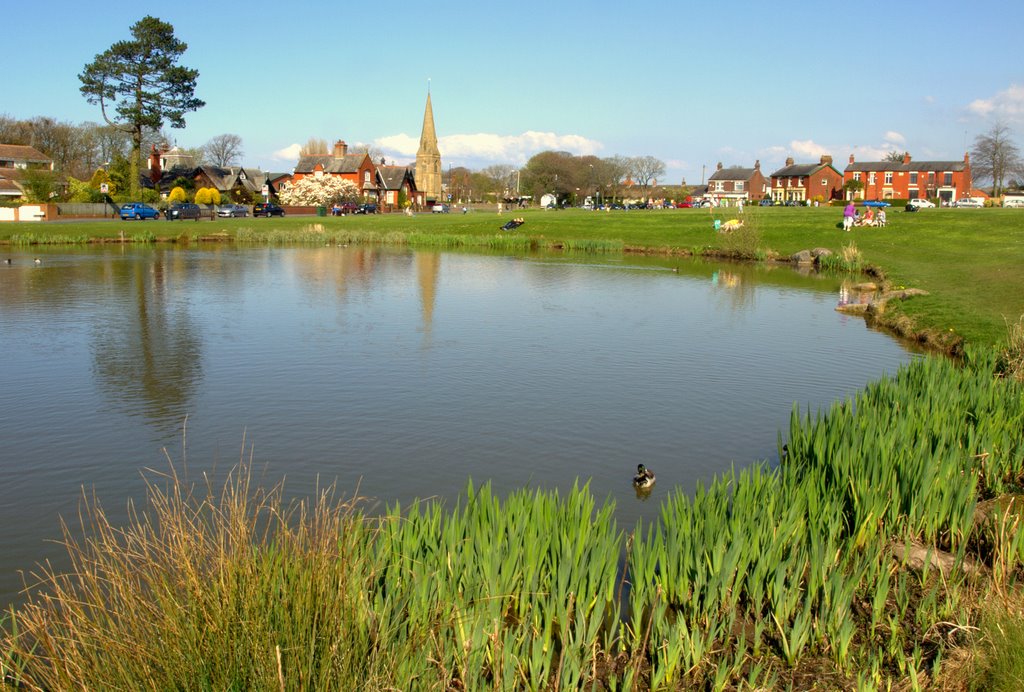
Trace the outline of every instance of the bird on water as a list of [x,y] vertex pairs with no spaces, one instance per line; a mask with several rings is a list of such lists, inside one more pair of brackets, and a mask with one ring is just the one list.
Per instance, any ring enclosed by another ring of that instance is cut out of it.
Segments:
[[637,473],[633,478],[633,485],[639,489],[650,489],[654,485],[656,480],[655,475],[650,469],[646,468],[643,463],[637,465]]

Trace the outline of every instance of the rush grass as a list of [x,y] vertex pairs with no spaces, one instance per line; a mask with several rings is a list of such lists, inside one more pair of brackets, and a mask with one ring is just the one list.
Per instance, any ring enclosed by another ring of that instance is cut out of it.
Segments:
[[957,673],[951,651],[970,645],[981,623],[980,593],[1010,593],[1024,574],[1024,536],[1015,499],[1024,478],[1024,385],[1001,374],[995,351],[970,350],[963,365],[937,358],[919,359],[823,412],[793,411],[780,467],[759,464],[723,475],[691,494],[676,490],[664,503],[657,524],[620,530],[609,504],[597,504],[585,484],[565,494],[523,490],[503,499],[472,483],[455,508],[428,501],[390,507],[382,518],[363,515],[359,502],[324,492],[305,503],[284,504],[280,487],[266,492],[251,486],[245,464],[221,485],[193,484],[172,474],[150,479],[148,504],[124,527],[113,527],[93,499],[65,537],[73,567],[62,575],[43,571],[24,605],[8,613],[2,646],[4,679],[28,689],[93,688],[340,689],[642,689],[822,687],[867,689],[940,686]]

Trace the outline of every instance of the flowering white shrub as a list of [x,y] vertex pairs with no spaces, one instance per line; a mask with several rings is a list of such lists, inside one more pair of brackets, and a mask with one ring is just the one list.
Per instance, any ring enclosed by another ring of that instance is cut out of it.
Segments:
[[288,205],[303,206],[326,205],[336,201],[356,198],[359,190],[354,182],[338,177],[325,175],[320,177],[307,176],[294,183],[286,190],[281,191],[278,196],[281,203]]

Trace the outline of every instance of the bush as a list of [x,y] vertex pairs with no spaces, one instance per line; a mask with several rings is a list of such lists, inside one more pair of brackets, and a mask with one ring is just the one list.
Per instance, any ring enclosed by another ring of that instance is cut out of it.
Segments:
[[187,195],[184,189],[179,186],[175,186],[169,193],[167,200],[172,203],[178,203],[187,201]]

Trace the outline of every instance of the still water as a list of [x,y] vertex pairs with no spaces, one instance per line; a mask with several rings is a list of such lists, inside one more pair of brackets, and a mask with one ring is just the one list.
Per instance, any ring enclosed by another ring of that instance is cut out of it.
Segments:
[[[168,456],[197,478],[202,471],[225,470],[251,454],[264,485],[284,480],[290,494],[302,496],[330,483],[382,505],[424,496],[456,501],[468,481],[490,481],[500,494],[523,487],[568,490],[577,479],[588,480],[597,499],[614,499],[620,528],[657,518],[659,502],[674,487],[689,491],[721,470],[777,457],[778,433],[786,428],[793,402],[817,410],[913,358],[899,343],[835,312],[841,280],[799,275],[790,269],[613,257],[551,255],[507,256],[349,247],[237,248],[217,245],[196,248],[110,247],[9,253],[11,265],[0,265],[0,470],[0,603],[14,599],[24,572],[43,559],[59,558],[59,517],[74,521],[83,489],[98,496],[111,516],[123,517],[127,499],[143,497],[143,469],[168,470]],[[629,481],[639,461],[656,471],[658,483],[646,502],[637,498]]]

